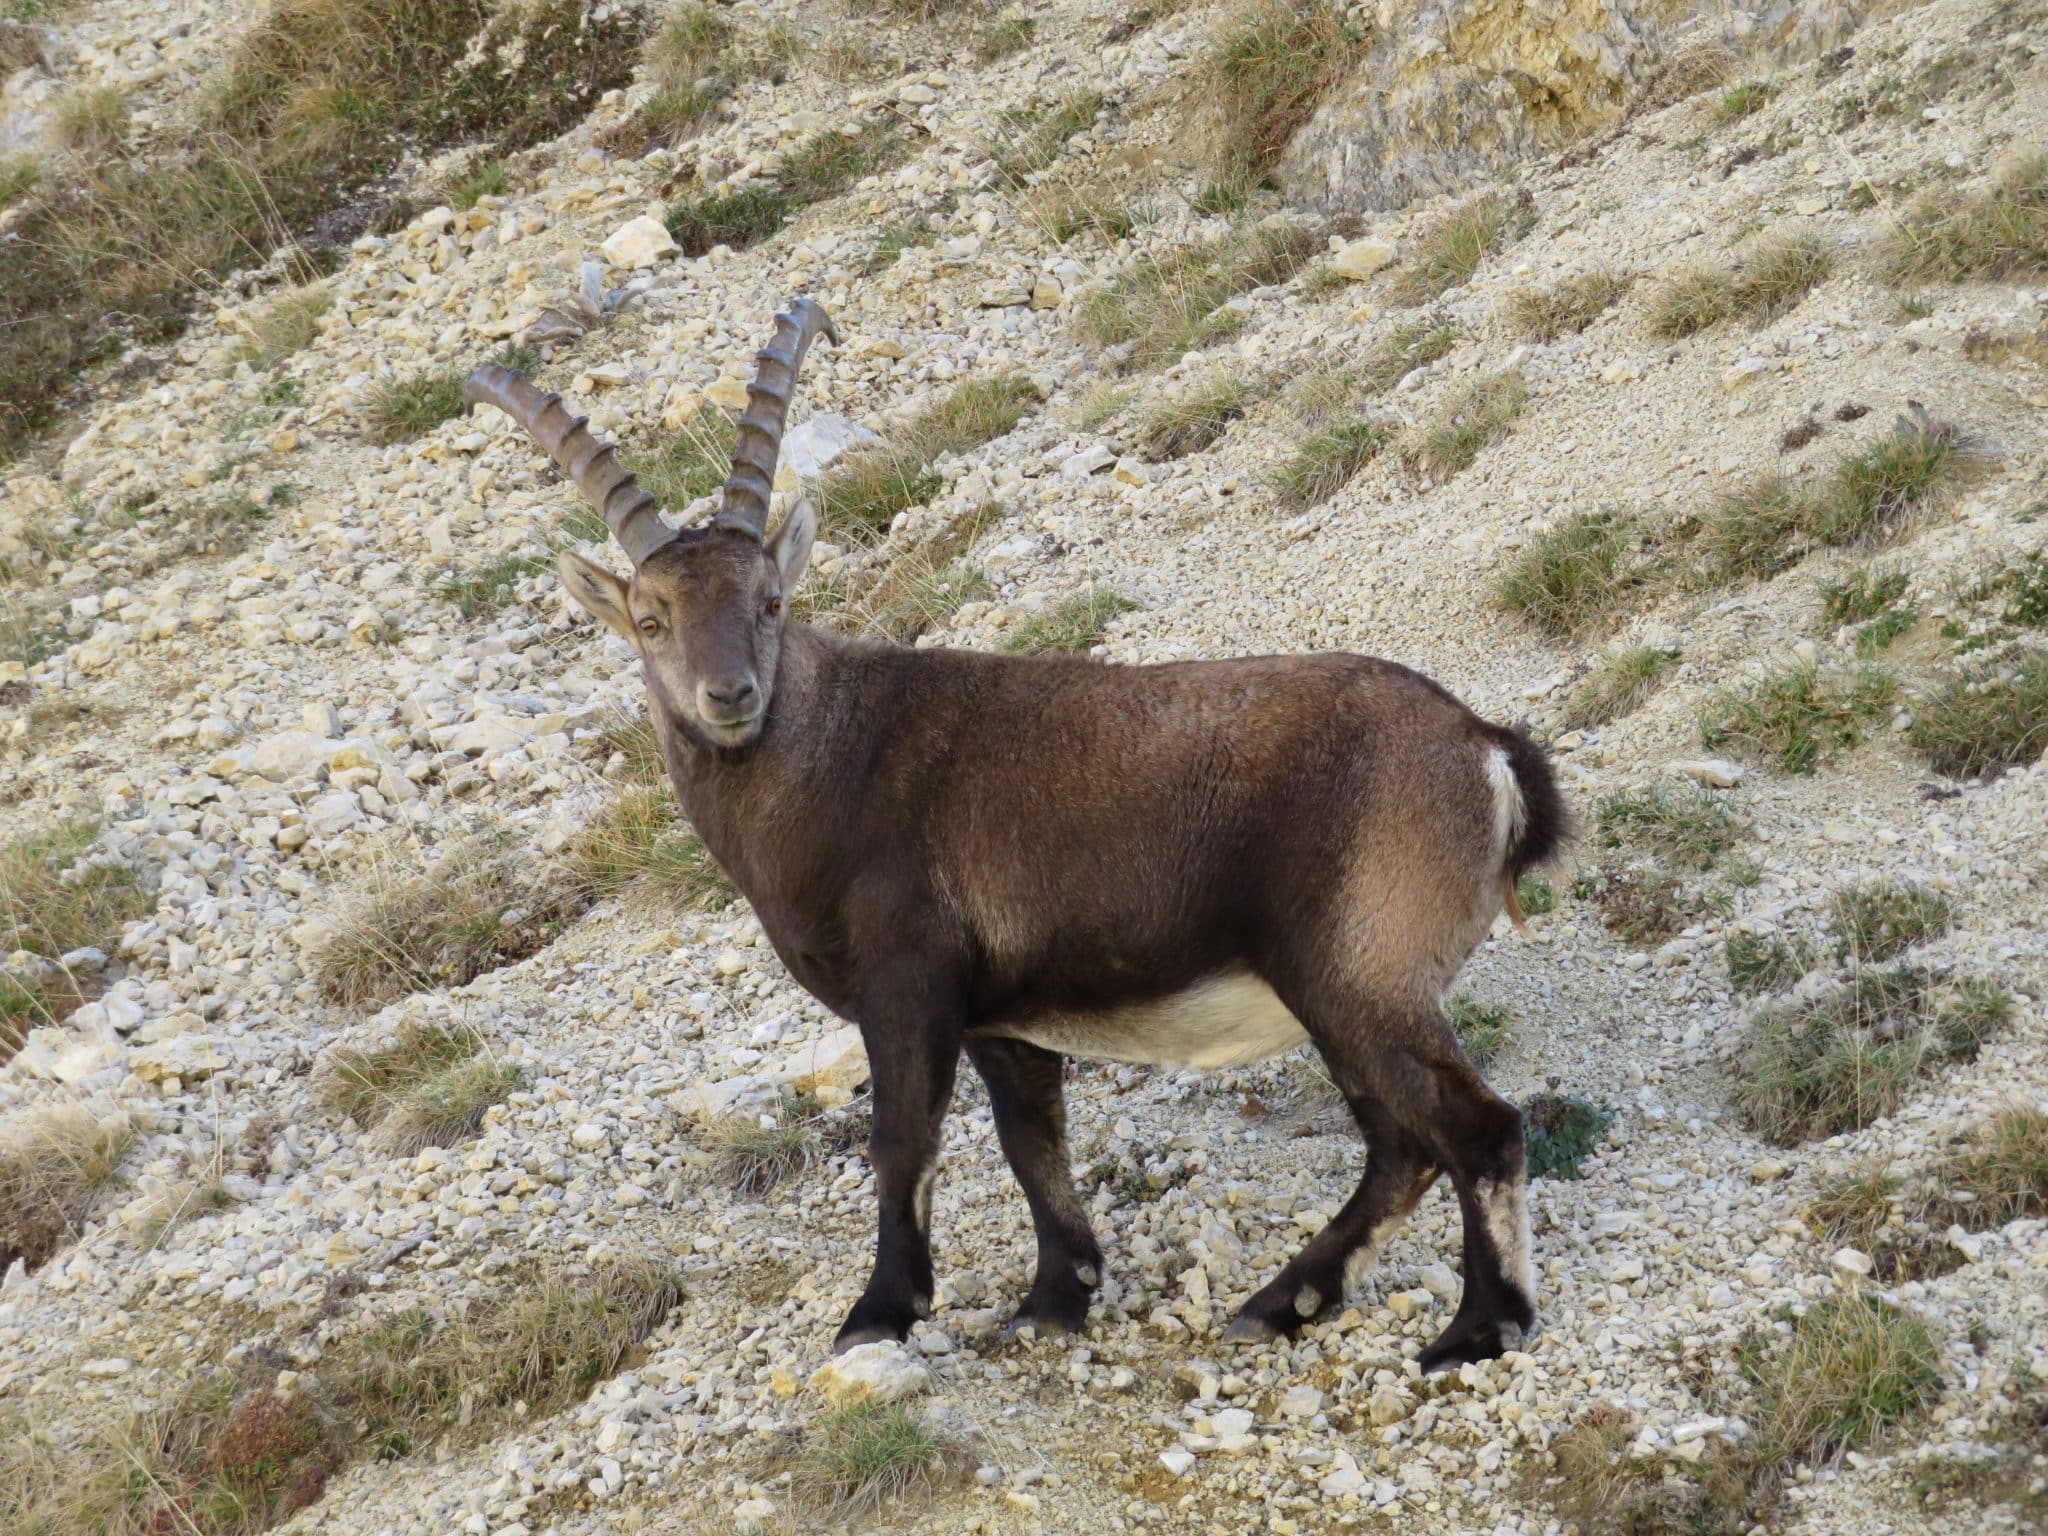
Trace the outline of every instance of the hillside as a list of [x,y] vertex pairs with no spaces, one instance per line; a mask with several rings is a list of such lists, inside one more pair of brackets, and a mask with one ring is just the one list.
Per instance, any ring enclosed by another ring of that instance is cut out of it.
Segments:
[[[363,5],[12,0],[1,36],[0,337],[0,519],[0,1532],[1169,1531],[2024,1532],[2048,1519],[2048,41],[2039,0],[1757,10],[1180,4],[580,6],[389,8],[390,30],[336,44],[321,27]],[[794,984],[661,789],[633,653],[564,601],[551,560],[595,521],[523,433],[450,397],[477,362],[509,359],[576,402],[679,515],[722,478],[731,417],[775,309],[800,292],[826,305],[844,337],[806,362],[792,421],[836,414],[876,435],[802,486],[826,521],[803,615],[910,643],[1093,653],[1108,663],[1340,648],[1398,659],[1549,742],[1582,836],[1462,974],[1453,1012],[1494,1085],[1532,1110],[1539,1337],[1499,1361],[1423,1379],[1413,1363],[1458,1297],[1457,1202],[1435,1190],[1332,1319],[1257,1350],[1221,1340],[1233,1312],[1350,1196],[1364,1151],[1305,1054],[1211,1075],[1072,1063],[1069,1136],[1108,1270],[1085,1336],[1004,1340],[1035,1251],[979,1082],[962,1070],[933,1201],[938,1309],[879,1369],[895,1408],[844,1407],[818,1369],[868,1270],[875,1208],[858,1042]]]

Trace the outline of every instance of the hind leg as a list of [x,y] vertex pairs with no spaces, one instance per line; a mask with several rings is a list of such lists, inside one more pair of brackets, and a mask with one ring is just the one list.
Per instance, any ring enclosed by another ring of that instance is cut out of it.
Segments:
[[1438,1177],[1439,1169],[1428,1152],[1376,1099],[1345,1093],[1368,1147],[1368,1164],[1356,1191],[1332,1220],[1275,1277],[1245,1304],[1225,1336],[1230,1339],[1260,1340],[1289,1335],[1340,1304],[1347,1288],[1371,1266],[1381,1249]]
[[1032,1215],[1038,1248],[1035,1280],[1010,1327],[1013,1331],[1029,1325],[1041,1334],[1075,1332],[1081,1329],[1102,1270],[1102,1256],[1074,1186],[1066,1139],[1061,1056],[1025,1041],[996,1038],[969,1038],[967,1053],[988,1086],[998,1137],[1006,1157],[1023,1190]]

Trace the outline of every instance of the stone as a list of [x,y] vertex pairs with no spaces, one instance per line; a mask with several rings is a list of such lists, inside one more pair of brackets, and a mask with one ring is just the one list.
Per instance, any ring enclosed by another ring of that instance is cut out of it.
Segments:
[[312,837],[331,837],[349,829],[361,821],[365,815],[357,795],[343,791],[334,791],[318,796],[305,811],[304,825]]
[[210,1076],[226,1067],[228,1062],[215,1038],[201,1034],[184,1034],[138,1049],[132,1054],[129,1065],[132,1073],[145,1082],[157,1083],[173,1077],[187,1083]]
[[878,435],[839,412],[821,412],[812,415],[789,430],[784,438],[779,465],[793,470],[799,478],[816,478],[848,452],[880,441]]
[[868,1402],[889,1403],[928,1389],[931,1380],[929,1370],[907,1352],[903,1345],[890,1339],[856,1346],[826,1362],[811,1376],[809,1385],[837,1408]]
[[1407,1416],[1408,1406],[1406,1399],[1391,1389],[1383,1388],[1374,1393],[1368,1403],[1368,1415],[1374,1425],[1382,1426],[1398,1422]]
[[122,1065],[127,1051],[118,1038],[109,1032],[77,1033],[74,1029],[61,1026],[47,1026],[31,1029],[9,1065],[24,1076],[76,1086]]
[[777,1506],[770,1500],[763,1498],[752,1498],[735,1505],[732,1514],[735,1527],[743,1529],[749,1526],[762,1526],[773,1520],[777,1513]]
[[266,739],[256,747],[250,759],[250,768],[253,773],[275,781],[283,781],[309,773],[326,764],[340,743],[327,736],[313,731],[300,730],[284,732]]
[[1678,759],[1667,764],[1669,770],[1704,786],[1714,788],[1734,788],[1742,782],[1745,770],[1742,765],[1728,759]]
[[1423,1268],[1418,1277],[1423,1288],[1438,1300],[1447,1302],[1456,1299],[1460,1290],[1460,1281],[1456,1273],[1447,1265],[1440,1263],[1431,1263]]
[[1829,1262],[1831,1267],[1845,1274],[1867,1278],[1874,1270],[1874,1260],[1870,1254],[1852,1247],[1842,1247],[1832,1255]]
[[606,260],[616,267],[634,269],[649,267],[679,248],[663,222],[643,214],[629,221],[615,230],[602,242],[600,249]]
[[745,409],[748,398],[746,385],[742,380],[722,376],[705,391],[705,398],[712,404],[729,411],[737,412]]
[[455,728],[447,737],[445,749],[476,756],[523,747],[531,739],[532,731],[506,715],[485,715]]
[[815,1092],[823,1087],[851,1092],[869,1081],[869,1063],[859,1028],[845,1025],[818,1040],[800,1047],[787,1058],[782,1074],[789,1087],[797,1092]]
[[1066,458],[1059,465],[1059,473],[1062,479],[1071,482],[1080,482],[1103,470],[1112,468],[1118,456],[1105,445],[1097,443]]
[[1323,1393],[1318,1389],[1304,1385],[1297,1385],[1287,1389],[1280,1397],[1277,1407],[1281,1416],[1294,1419],[1307,1419],[1320,1412],[1323,1404]]
[[608,1146],[609,1132],[604,1125],[593,1122],[586,1122],[576,1126],[571,1133],[571,1143],[582,1150],[597,1150]]
[[1373,237],[1365,237],[1348,242],[1336,253],[1331,263],[1332,270],[1341,276],[1354,281],[1364,281],[1392,263],[1399,251],[1393,242]]
[[1772,365],[1768,360],[1756,357],[1748,357],[1740,360],[1724,371],[1721,377],[1721,386],[1725,392],[1733,393],[1740,390],[1771,369]]
[[1042,310],[1058,308],[1064,303],[1065,295],[1062,284],[1049,274],[1039,274],[1034,282],[1029,296],[1032,309]]
[[1171,1476],[1178,1477],[1185,1476],[1194,1465],[1197,1459],[1191,1452],[1177,1448],[1160,1452],[1158,1458],[1160,1463]]
[[937,92],[927,84],[913,83],[900,88],[896,98],[903,104],[914,106],[929,105],[937,100]]

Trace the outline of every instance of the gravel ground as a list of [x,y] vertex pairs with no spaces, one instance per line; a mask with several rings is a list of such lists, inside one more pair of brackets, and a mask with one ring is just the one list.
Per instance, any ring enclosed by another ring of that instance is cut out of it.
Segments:
[[[1873,255],[1911,186],[1980,187],[2011,151],[2048,142],[2048,25],[2039,9],[1942,0],[1857,31],[1852,59],[1777,70],[1781,93],[1755,116],[1724,124],[1705,95],[1640,118],[1595,154],[1520,168],[1534,223],[1437,304],[1464,339],[1383,403],[1419,423],[1477,377],[1519,367],[1530,401],[1506,437],[1441,486],[1384,456],[1309,514],[1276,514],[1263,481],[1305,433],[1278,392],[1207,450],[1160,467],[1134,456],[1143,411],[1218,369],[1276,383],[1360,359],[1405,315],[1379,283],[1258,289],[1231,339],[1157,373],[1128,376],[1134,402],[1093,431],[1072,424],[1106,368],[1067,319],[1074,302],[1145,255],[1221,229],[1170,193],[1194,182],[1158,87],[1184,73],[1214,15],[1194,8],[1105,46],[1103,14],[1047,4],[1031,48],[983,69],[945,31],[867,20],[877,57],[901,49],[908,72],[865,84],[799,66],[681,151],[611,160],[592,144],[629,101],[515,165],[515,192],[357,242],[315,343],[263,375],[232,357],[259,297],[200,320],[141,393],[100,397],[62,447],[4,480],[0,557],[31,527],[82,514],[95,530],[33,594],[68,630],[48,660],[1,673],[0,747],[10,823],[104,817],[111,849],[161,874],[154,911],[122,935],[111,989],[0,1069],[0,1118],[74,1100],[138,1130],[127,1179],[57,1259],[0,1283],[0,1398],[62,1427],[154,1402],[227,1344],[276,1337],[301,1364],[317,1356],[332,1281],[368,1271],[367,1309],[496,1290],[540,1260],[674,1254],[689,1295],[636,1359],[577,1408],[404,1461],[355,1464],[291,1528],[349,1532],[711,1530],[794,1518],[763,1454],[818,1407],[806,1385],[866,1272],[874,1190],[858,1146],[753,1199],[705,1177],[685,1124],[708,1092],[831,1040],[839,1024],[789,982],[751,917],[602,902],[527,960],[364,1016],[322,1000],[308,962],[353,898],[410,858],[488,833],[537,871],[609,796],[600,731],[640,699],[631,653],[567,610],[549,574],[522,578],[510,606],[470,620],[435,591],[442,576],[545,543],[572,497],[495,414],[375,448],[360,427],[377,381],[481,359],[569,292],[605,238],[697,177],[743,177],[817,128],[893,113],[919,126],[917,153],[754,249],[607,273],[627,301],[544,370],[608,431],[646,441],[728,395],[788,294],[819,295],[847,338],[808,363],[796,414],[836,409],[881,428],[961,379],[1023,369],[1050,397],[1006,437],[940,465],[945,488],[877,553],[824,550],[819,573],[887,553],[972,506],[1002,507],[974,554],[994,585],[938,638],[981,647],[1091,580],[1133,599],[1099,648],[1111,662],[1308,649],[1368,650],[1424,668],[1487,715],[1551,726],[1597,644],[1553,645],[1498,607],[1495,574],[1536,529],[1607,504],[1671,524],[1760,467],[1818,468],[1876,437],[1911,398],[1960,425],[1979,454],[1968,485],[1899,544],[1936,619],[1970,580],[2048,539],[2048,372],[1966,356],[1966,335],[2040,326],[2048,294],[2009,284],[1941,286],[1906,320]],[[1803,1217],[1818,1185],[1880,1157],[1917,1169],[2007,1104],[2048,1105],[2043,978],[2048,761],[1934,799],[1894,729],[1803,778],[1751,763],[1732,789],[1761,875],[1667,945],[1633,950],[1578,899],[1484,944],[1462,984],[1516,1021],[1493,1080],[1517,1098],[1556,1082],[1617,1112],[1583,1180],[1534,1186],[1542,1335],[1526,1352],[1425,1383],[1412,1362],[1456,1302],[1454,1203],[1432,1193],[1339,1317],[1287,1347],[1229,1350],[1218,1337],[1237,1306],[1343,1202],[1363,1162],[1357,1139],[1314,1111],[1297,1061],[1204,1077],[1078,1064],[1069,1086],[1076,1158],[1147,1167],[1151,1188],[1093,1193],[1109,1274],[1086,1337],[1057,1344],[999,1341],[1033,1258],[1028,1221],[976,1086],[961,1086],[934,1203],[940,1302],[910,1351],[930,1372],[920,1405],[972,1438],[981,1476],[875,1523],[900,1530],[1543,1531],[1557,1524],[1533,1494],[1553,1438],[1593,1405],[1630,1410],[1643,1452],[1681,1463],[1741,1429],[1705,1391],[1745,1331],[1855,1280]],[[1724,961],[1730,932],[1820,934],[1830,892],[1870,876],[1917,879],[1952,896],[1959,918],[1924,959],[2005,982],[2021,1006],[1975,1062],[1928,1076],[1890,1119],[1790,1150],[1759,1141],[1730,1107],[1730,1055],[1747,1018]],[[1886,1292],[1924,1317],[1944,1350],[1941,1398],[1915,1430],[1795,1484],[1782,1528],[1875,1535],[1955,1529],[1910,1491],[1914,1458],[1995,1435],[2015,1370],[2048,1373],[2048,1223],[2024,1220],[1962,1240],[1960,1267]],[[1843,637],[1816,633],[1812,581],[1848,561],[1823,555],[1774,580],[1643,607],[1624,634],[1678,650],[1673,680],[1632,715],[1558,740],[1561,779],[1578,807],[1701,756],[1695,717],[1711,689],[1786,654],[1843,655]],[[524,1085],[455,1148],[396,1158],[317,1098],[318,1063],[415,1019],[471,1024],[525,1069]],[[1000,110],[1086,84],[1107,93],[1106,115],[1067,146],[1061,172],[1154,186],[1159,216],[1122,241],[1049,242],[996,180],[981,145]],[[1780,320],[1659,342],[1641,315],[1648,279],[1785,225],[1836,243],[1836,274]],[[297,488],[239,554],[166,562],[109,514],[143,490],[173,501]],[[1531,346],[1501,316],[1517,290],[1597,266],[1646,279],[1585,333]],[[85,4],[56,23],[123,88],[156,89],[132,61],[186,10]],[[1841,127],[1836,102],[1962,48],[1982,67],[1919,112]],[[137,1213],[220,1142],[238,1204],[145,1242]],[[939,235],[865,274],[875,229],[926,211]],[[1446,204],[1374,218],[1363,233],[1406,248]],[[836,7],[789,8],[814,45],[840,23]],[[1810,413],[1825,425],[1813,446],[1781,452],[1780,435]]]

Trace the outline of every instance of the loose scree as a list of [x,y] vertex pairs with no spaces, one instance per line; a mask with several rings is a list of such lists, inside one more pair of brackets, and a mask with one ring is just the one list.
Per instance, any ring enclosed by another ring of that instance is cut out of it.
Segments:
[[1421,1358],[1425,1369],[1492,1357],[1519,1342],[1535,1321],[1521,1115],[1465,1059],[1443,1010],[1445,988],[1512,898],[1516,878],[1560,849],[1568,818],[1545,755],[1523,732],[1484,721],[1429,678],[1385,660],[1337,653],[1134,666],[901,646],[833,634],[787,617],[818,529],[807,498],[769,535],[769,493],[798,367],[815,337],[838,338],[823,308],[803,298],[782,313],[759,362],[719,506],[706,525],[678,531],[561,398],[496,365],[477,369],[464,396],[510,414],[598,506],[634,569],[626,578],[569,551],[559,570],[572,599],[634,646],[673,790],[692,825],[753,907],[778,955],[801,985],[860,1028],[871,1062],[879,1229],[873,1273],[838,1334],[837,1348],[904,1335],[931,1307],[930,1210],[940,1126],[963,1049],[986,1083],[1002,1148],[1028,1200],[1037,1239],[1036,1275],[1015,1322],[1052,1333],[1081,1328],[1104,1261],[1073,1183],[1064,1129],[1063,1055],[1206,1069],[1240,1065],[1312,1041],[1370,1149],[1360,1185],[1335,1217],[1241,1309],[1230,1337],[1287,1336],[1330,1310],[1441,1173],[1453,1181],[1463,1220],[1464,1290],[1457,1314]]

